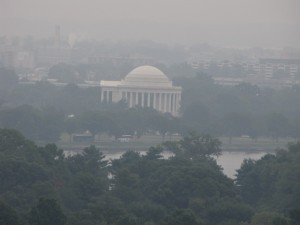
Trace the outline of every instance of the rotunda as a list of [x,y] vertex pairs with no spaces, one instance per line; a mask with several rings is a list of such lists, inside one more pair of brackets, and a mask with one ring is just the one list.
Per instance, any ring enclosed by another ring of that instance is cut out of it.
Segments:
[[160,70],[155,67],[151,66],[141,66],[134,69],[129,73],[126,76],[123,81],[122,81],[124,85],[139,86],[145,86],[164,87],[171,87],[172,83],[164,73]]

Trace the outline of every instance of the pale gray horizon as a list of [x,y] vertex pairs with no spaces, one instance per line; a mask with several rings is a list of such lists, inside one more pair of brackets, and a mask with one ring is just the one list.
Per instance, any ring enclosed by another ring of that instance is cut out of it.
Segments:
[[55,25],[60,25],[63,37],[73,32],[80,38],[88,38],[102,40],[150,40],[161,42],[187,45],[204,42],[215,45],[243,47],[283,47],[288,46],[300,48],[300,0],[294,0],[185,0],[151,0],[145,1],[137,0],[27,0],[0,0],[0,36],[30,35],[40,37],[53,37]]

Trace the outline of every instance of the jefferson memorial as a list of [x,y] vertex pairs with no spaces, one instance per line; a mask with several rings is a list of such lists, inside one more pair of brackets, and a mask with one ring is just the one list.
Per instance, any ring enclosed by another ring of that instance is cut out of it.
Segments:
[[100,82],[101,92],[101,102],[118,102],[122,100],[126,101],[129,107],[141,106],[142,107],[150,107],[164,113],[166,112],[170,113],[174,116],[179,116],[178,112],[180,107],[181,95],[182,88],[177,86],[173,86],[172,82],[168,78],[163,72],[155,67],[151,66],[141,66],[134,69],[129,73],[120,81],[109,81],[103,80]]

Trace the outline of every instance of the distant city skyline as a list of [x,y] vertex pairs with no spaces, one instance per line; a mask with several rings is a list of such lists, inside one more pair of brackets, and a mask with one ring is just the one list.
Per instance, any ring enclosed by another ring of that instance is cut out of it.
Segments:
[[112,1],[104,0],[99,1],[93,0],[82,1],[78,0],[57,0],[47,1],[29,0],[25,1],[17,0],[1,0],[0,15],[0,36],[9,35],[31,35],[41,37],[53,36],[55,25],[60,25],[62,29],[62,35],[66,36],[70,33],[76,33],[79,37],[96,39],[125,40],[150,40],[167,43],[175,43],[187,45],[206,42],[214,45],[231,46],[242,46],[283,47],[287,46],[300,47],[300,1],[296,0],[228,0],[224,1],[210,0],[191,0],[187,1],[177,0],[166,0],[162,1],[154,0],[145,1],[135,0],[116,0]]

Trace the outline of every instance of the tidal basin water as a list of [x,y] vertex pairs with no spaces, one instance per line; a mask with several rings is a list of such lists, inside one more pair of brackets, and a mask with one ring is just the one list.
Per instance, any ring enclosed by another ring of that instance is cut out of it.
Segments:
[[[249,153],[249,152],[228,151],[223,151],[221,157],[220,155],[217,159],[216,157],[217,163],[217,164],[221,166],[223,169],[224,174],[228,176],[229,177],[234,179],[236,174],[236,170],[239,169],[244,159],[252,159],[256,160],[259,159],[266,154],[268,153],[266,152],[253,152]],[[115,159],[120,157],[124,152],[119,152],[115,153],[105,153],[107,159]],[[163,153],[164,157],[167,158],[171,156],[173,154],[169,153]],[[142,150],[141,154],[145,154],[144,150],[143,152]]]
[[225,152],[227,151],[221,153],[223,154],[217,158],[217,162],[223,169],[224,174],[231,178],[235,178],[237,168],[238,169],[239,169],[244,159],[252,159],[256,160],[267,154],[266,152],[254,152],[250,153],[244,152]]

